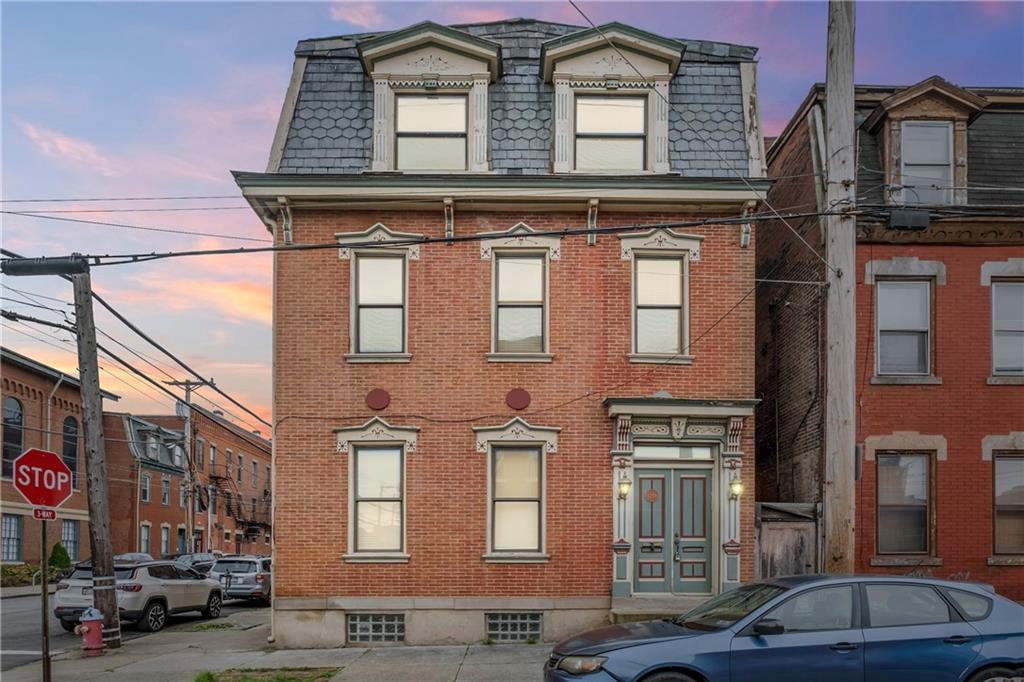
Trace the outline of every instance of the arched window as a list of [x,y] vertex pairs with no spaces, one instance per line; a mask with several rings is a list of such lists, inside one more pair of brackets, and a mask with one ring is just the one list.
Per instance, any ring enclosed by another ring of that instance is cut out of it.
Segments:
[[2,477],[7,478],[13,477],[13,462],[21,453],[23,449],[23,435],[24,415],[22,405],[16,398],[6,397],[3,403],[2,471]]
[[72,472],[72,478],[73,488],[79,488],[78,479],[79,425],[76,418],[69,416],[63,421],[63,438],[62,457],[65,463]]

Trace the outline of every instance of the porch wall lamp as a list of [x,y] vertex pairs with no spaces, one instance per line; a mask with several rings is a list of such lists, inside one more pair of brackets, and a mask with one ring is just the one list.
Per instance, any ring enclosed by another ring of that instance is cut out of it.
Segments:
[[744,486],[742,481],[738,476],[731,478],[729,485],[730,499],[739,499],[742,495],[744,491]]
[[631,480],[623,469],[617,482],[618,490],[618,496],[620,500],[625,500],[628,498],[632,484]]

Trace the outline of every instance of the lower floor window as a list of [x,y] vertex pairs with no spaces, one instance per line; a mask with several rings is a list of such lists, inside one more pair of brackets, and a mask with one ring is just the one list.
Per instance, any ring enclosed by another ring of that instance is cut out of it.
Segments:
[[20,515],[2,514],[2,561],[22,561],[22,518]]
[[493,551],[541,551],[541,502],[542,498],[541,451],[537,448],[507,447],[495,447],[492,451],[492,529],[491,538]]
[[161,555],[164,556],[168,555],[170,552],[170,528],[166,527],[161,527]]
[[187,552],[186,541],[186,529],[182,528],[177,528],[177,553],[183,553]]
[[79,560],[79,521],[75,520],[62,520],[61,525],[61,543],[67,552],[69,557],[73,561]]
[[354,466],[355,517],[356,521],[355,536],[355,551],[403,551],[402,521],[403,489],[403,450],[399,447],[357,447],[355,451]]
[[1024,455],[996,455],[994,459],[995,496],[994,505],[994,551],[998,554],[1024,554]]
[[487,639],[496,642],[535,642],[541,640],[542,613],[516,613],[486,613]]
[[347,619],[347,637],[349,643],[400,642],[405,642],[405,629],[404,614],[348,614]]
[[143,553],[150,553],[151,547],[151,527],[148,525],[142,525],[140,528],[140,546],[139,551]]
[[914,553],[921,554],[929,552],[930,522],[930,455],[914,453],[888,453],[878,455],[877,466],[878,473],[877,524],[878,534],[877,545],[879,553]]

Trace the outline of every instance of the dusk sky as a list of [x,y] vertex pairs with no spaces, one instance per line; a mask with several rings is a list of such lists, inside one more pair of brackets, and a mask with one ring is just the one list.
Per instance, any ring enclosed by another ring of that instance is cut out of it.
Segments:
[[[92,211],[49,215],[267,240],[264,225],[236,198],[187,201],[11,203],[21,199],[239,195],[228,170],[263,171],[290,72],[295,44],[303,38],[399,28],[426,19],[444,23],[487,21],[517,16],[580,24],[582,18],[564,1],[536,3],[375,2],[91,3],[2,3],[2,193],[7,211]],[[138,325],[268,419],[270,414],[271,302],[271,258],[260,254],[178,260],[94,270],[93,286]],[[911,84],[936,73],[960,85],[1024,86],[1024,2],[860,2],[857,11],[856,77],[860,84]],[[667,36],[741,43],[759,47],[761,108],[765,135],[777,134],[815,81],[824,80],[826,6],[824,2],[679,3],[585,2],[581,5],[596,23],[616,20]],[[98,226],[2,214],[3,247],[25,254],[109,253],[259,244],[243,241]],[[3,321],[3,344],[65,371],[77,371],[71,335]],[[5,278],[2,307],[51,319],[61,318],[42,306],[69,309],[65,304],[41,296],[70,301],[70,284],[51,278]],[[150,413],[172,409],[168,401],[104,359],[103,387],[124,397],[113,409]],[[177,379],[185,376],[106,314],[97,311],[99,328],[136,348]],[[160,380],[168,378],[136,356],[136,364]],[[139,211],[170,207],[208,210]]]

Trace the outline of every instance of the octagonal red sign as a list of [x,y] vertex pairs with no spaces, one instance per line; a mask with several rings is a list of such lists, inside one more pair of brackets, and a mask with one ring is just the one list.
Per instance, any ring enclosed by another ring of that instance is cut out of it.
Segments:
[[19,491],[29,504],[39,507],[55,508],[60,506],[72,495],[72,472],[59,455],[52,452],[34,448],[26,451],[13,461],[13,481],[15,488]]

